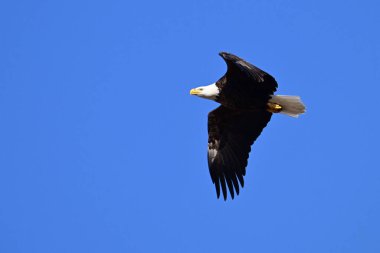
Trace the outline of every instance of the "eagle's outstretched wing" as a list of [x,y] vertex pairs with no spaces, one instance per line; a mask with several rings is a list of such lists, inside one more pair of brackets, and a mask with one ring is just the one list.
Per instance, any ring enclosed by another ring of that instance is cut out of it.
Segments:
[[227,65],[227,71],[223,77],[215,84],[222,90],[228,91],[233,89],[235,94],[244,93],[240,95],[247,95],[247,91],[251,95],[258,97],[266,97],[273,94],[276,90],[278,86],[276,80],[269,74],[235,55],[224,52],[218,53],[225,61]]
[[220,105],[218,108],[210,112],[208,116],[208,163],[211,177],[216,189],[218,199],[220,195],[220,187],[222,188],[223,196],[226,201],[227,195],[227,186],[233,200],[235,191],[239,195],[239,181],[242,188],[244,185],[244,178],[246,171],[247,161],[251,150],[251,146],[258,137],[271,118],[272,113],[262,110],[252,111],[236,110],[230,109]]

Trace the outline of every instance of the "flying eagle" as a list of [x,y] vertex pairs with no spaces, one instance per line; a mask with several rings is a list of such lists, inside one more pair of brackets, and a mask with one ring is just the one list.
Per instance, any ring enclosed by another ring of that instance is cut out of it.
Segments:
[[244,188],[244,178],[251,146],[261,133],[270,120],[273,113],[282,113],[293,117],[297,117],[301,114],[305,112],[305,108],[299,96],[291,96],[273,95],[278,86],[276,80],[269,74],[238,57],[230,53],[222,52],[218,54],[223,58],[227,65],[227,73],[216,82],[210,85],[191,89],[190,94],[215,101],[221,104],[220,106],[208,114],[208,165],[212,181],[216,189],[217,197],[220,198],[220,187],[225,201],[227,198],[227,186],[233,200],[235,192],[239,195],[239,184]]

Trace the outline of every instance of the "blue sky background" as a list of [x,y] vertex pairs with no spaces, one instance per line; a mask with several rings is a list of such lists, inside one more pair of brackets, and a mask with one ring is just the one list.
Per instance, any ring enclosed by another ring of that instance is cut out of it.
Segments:
[[[266,1],[121,1],[1,1],[0,6],[0,252],[71,252],[316,252],[380,252],[380,166],[379,162],[380,24],[379,1],[294,1],[288,0]],[[219,51],[232,52],[273,74],[279,83],[278,94],[300,94],[308,108],[307,114],[297,120],[276,114],[253,148],[247,171],[245,188],[235,200],[225,202],[217,199],[208,171],[206,157],[207,133],[207,114],[218,104],[189,96],[188,89],[213,82],[225,73],[226,65],[218,55]]]

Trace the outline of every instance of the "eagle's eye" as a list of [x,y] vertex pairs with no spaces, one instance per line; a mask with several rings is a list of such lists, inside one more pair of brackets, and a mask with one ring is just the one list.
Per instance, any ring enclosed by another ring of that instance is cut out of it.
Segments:
[[199,88],[200,91],[203,91],[203,88]]

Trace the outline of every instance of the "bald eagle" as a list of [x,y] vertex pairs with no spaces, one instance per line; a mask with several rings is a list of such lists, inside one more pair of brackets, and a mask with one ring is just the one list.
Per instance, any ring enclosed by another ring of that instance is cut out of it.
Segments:
[[240,58],[230,53],[222,52],[219,55],[223,58],[227,65],[227,72],[217,82],[210,85],[191,89],[190,94],[203,98],[212,100],[222,104],[208,114],[208,166],[212,181],[216,189],[217,198],[220,198],[220,189],[222,189],[224,200],[227,200],[227,187],[233,200],[235,193],[239,194],[239,184],[244,188],[244,178],[248,161],[251,146],[261,133],[270,120],[273,113],[282,113],[293,117],[297,117],[301,114],[305,112],[305,107],[299,96],[291,96],[273,95],[278,86],[276,80],[269,74]]

